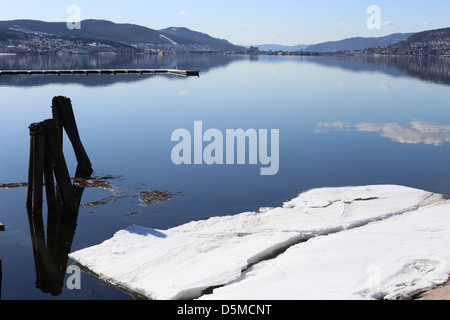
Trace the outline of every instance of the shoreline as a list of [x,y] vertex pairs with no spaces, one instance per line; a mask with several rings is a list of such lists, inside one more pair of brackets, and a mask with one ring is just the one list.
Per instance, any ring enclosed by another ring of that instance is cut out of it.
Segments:
[[426,291],[415,298],[412,300],[450,300],[450,280],[449,280],[444,284],[436,287],[436,288]]

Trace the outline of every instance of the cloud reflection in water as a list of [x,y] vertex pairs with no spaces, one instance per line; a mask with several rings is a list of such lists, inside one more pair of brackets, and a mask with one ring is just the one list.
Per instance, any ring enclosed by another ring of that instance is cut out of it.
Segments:
[[378,133],[380,137],[389,138],[393,141],[401,143],[416,144],[420,143],[439,146],[446,142],[450,142],[450,124],[435,123],[420,121],[412,121],[408,124],[390,123],[362,123],[350,124],[342,122],[319,122],[315,131],[318,133],[325,133],[333,130],[342,131],[349,131],[372,132]]

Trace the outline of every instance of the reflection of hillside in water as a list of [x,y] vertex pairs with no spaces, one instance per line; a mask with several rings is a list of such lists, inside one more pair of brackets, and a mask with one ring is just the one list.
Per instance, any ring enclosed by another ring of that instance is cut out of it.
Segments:
[[393,76],[409,76],[423,80],[443,84],[450,84],[450,57],[424,57],[402,56],[375,56],[353,57],[334,57],[315,57],[307,61],[330,67],[335,67],[351,71],[360,72],[381,72]]
[[[167,55],[111,55],[37,55],[15,56],[0,56],[0,70],[38,70],[91,69],[171,69],[177,68],[183,70],[200,70],[203,74],[207,72],[212,68],[223,67],[235,61],[246,59],[247,57],[233,55],[197,54]],[[79,84],[87,86],[104,86],[113,84],[119,82],[133,82],[146,79],[154,75],[135,75],[99,76],[95,75],[85,76],[76,76],[68,75],[54,76],[50,75],[44,76],[35,75],[33,76],[6,76],[0,77],[0,86],[34,86],[58,83],[59,84]],[[172,75],[167,78],[176,79],[184,79],[184,77],[174,76]]]
[[[106,69],[110,68],[123,69],[166,69],[199,70],[203,74],[214,68],[224,67],[236,61],[248,60],[254,61],[256,56],[212,54],[147,55],[121,55],[108,54],[95,56],[87,55],[38,55],[16,56],[0,56],[0,70],[41,70],[64,69]],[[333,56],[331,57],[293,57],[307,63],[313,63],[328,67],[339,68],[350,71],[359,72],[381,72],[392,76],[401,77],[409,76],[426,81],[444,84],[450,84],[450,57],[375,56],[353,57],[343,57]],[[0,77],[0,86],[33,86],[57,83],[74,84],[79,84],[87,86],[105,86],[120,82],[133,82],[145,79],[154,75],[104,76],[48,76],[8,76]],[[282,62],[286,59],[272,59],[268,57],[270,62]],[[171,79],[183,79],[185,77],[167,76]]]

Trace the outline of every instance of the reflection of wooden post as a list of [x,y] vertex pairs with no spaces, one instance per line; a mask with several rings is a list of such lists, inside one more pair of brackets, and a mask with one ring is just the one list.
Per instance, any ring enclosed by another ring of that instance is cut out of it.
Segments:
[[[28,209],[28,215],[35,267],[36,277],[36,287],[45,293],[50,293],[55,296],[61,294],[64,286],[65,272],[68,260],[68,254],[70,253],[76,229],[78,216],[78,211],[73,212],[63,203],[54,212],[49,209],[47,221],[47,240],[44,234],[44,228],[43,215],[35,215]],[[73,185],[73,191],[77,206],[79,205],[85,187]]]
[[36,283],[36,287],[41,287],[42,279],[41,275],[42,271],[45,267],[45,260],[43,256],[45,253],[45,241],[43,241],[44,233],[43,220],[42,215],[37,215],[32,212],[28,210],[28,214],[30,230],[30,234],[32,242],[34,262],[35,263]]
[[62,128],[63,126],[72,144],[78,163],[77,172],[76,176],[88,178],[93,173],[92,165],[81,141],[77,126],[70,98],[60,96],[58,97],[54,97],[52,103],[53,117],[57,122],[56,124],[58,128],[58,137],[60,137],[62,142]]
[[[43,215],[35,215],[28,211],[28,215],[35,267],[36,277],[36,287],[45,293],[50,293],[55,296],[61,294],[64,286],[65,272],[68,260],[68,255],[71,251],[73,241],[77,224],[78,212],[71,212],[63,203],[56,211],[58,218],[58,222],[51,227],[49,226],[54,223],[51,219],[49,210],[47,229],[47,241],[44,232]],[[83,187],[74,186],[79,191],[73,191],[81,197]],[[77,202],[82,200],[79,198]]]

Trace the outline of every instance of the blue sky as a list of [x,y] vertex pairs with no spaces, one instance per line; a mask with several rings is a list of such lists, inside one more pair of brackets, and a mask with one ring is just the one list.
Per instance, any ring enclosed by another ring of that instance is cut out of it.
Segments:
[[[67,9],[71,4],[80,7],[81,19],[104,19],[120,23],[133,23],[156,29],[160,29],[172,26],[185,27],[210,34],[215,37],[224,38],[235,44],[241,45],[262,44],[282,44],[286,45],[305,44],[313,44],[325,41],[338,40],[355,36],[371,37],[382,36],[398,32],[414,32],[450,26],[450,0],[440,0],[419,1],[413,0],[369,0],[279,0],[275,1],[257,0],[229,0],[225,1],[199,0],[187,0],[131,1],[80,0],[10,1],[0,0],[0,20],[10,20],[23,18],[50,21],[67,21],[71,14],[67,13]],[[369,29],[366,23],[371,14],[367,13],[367,8],[371,5],[376,5],[380,8],[381,20],[381,29]]]

